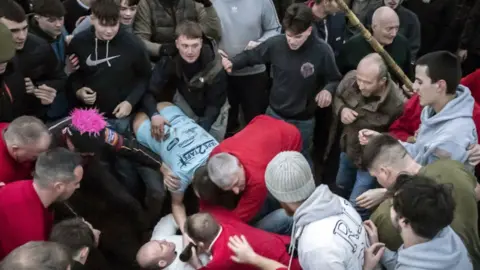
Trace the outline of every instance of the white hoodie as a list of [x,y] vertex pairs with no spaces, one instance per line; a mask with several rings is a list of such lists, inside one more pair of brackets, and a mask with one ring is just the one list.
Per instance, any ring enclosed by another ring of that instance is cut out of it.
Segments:
[[303,270],[316,270],[320,269],[337,270],[362,270],[364,259],[364,251],[368,245],[368,238],[359,215],[348,201],[332,193],[326,185],[320,185],[314,192],[297,210],[294,215],[294,220],[292,236],[292,249],[298,241],[298,253],[301,266]]

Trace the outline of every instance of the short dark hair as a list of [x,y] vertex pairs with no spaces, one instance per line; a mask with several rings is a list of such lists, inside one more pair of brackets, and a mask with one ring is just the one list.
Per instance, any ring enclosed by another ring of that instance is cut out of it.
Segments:
[[289,6],[285,12],[282,23],[285,30],[291,31],[295,34],[299,34],[304,32],[312,25],[313,19],[313,15],[312,11],[308,6],[303,3],[296,3]]
[[369,140],[368,144],[364,147],[362,157],[362,168],[366,170],[370,169],[376,165],[374,164],[380,160],[386,163],[394,163],[400,159],[403,159],[408,153],[401,143],[395,138],[388,134],[382,134],[375,136]]
[[462,75],[461,65],[459,59],[453,54],[447,51],[436,51],[424,55],[417,60],[416,63],[417,66],[427,66],[426,72],[428,77],[431,79],[432,83],[436,83],[440,80],[445,80],[447,87],[446,93],[451,95],[456,93],[456,89],[460,82]]
[[203,36],[203,32],[201,26],[196,22],[187,20],[180,23],[177,27],[175,31],[176,37],[185,36],[189,39],[193,39],[202,38]]
[[195,171],[192,182],[192,187],[197,193],[200,199],[212,205],[221,205],[226,208],[231,210],[235,208],[237,204],[240,197],[231,191],[225,191],[218,187],[210,178],[208,174],[208,169],[206,165],[200,167]]
[[59,18],[64,17],[66,12],[64,7],[61,1],[59,0],[33,0],[32,3],[32,7],[33,13],[44,17],[48,17]]
[[10,21],[13,21],[19,23],[23,22],[27,19],[26,16],[24,9],[16,2],[12,0],[3,0],[1,1],[0,2],[0,18],[4,18]]
[[113,0],[97,0],[92,3],[91,8],[91,12],[100,23],[107,25],[115,25],[119,22],[120,16],[120,6],[117,1]]
[[[126,0],[127,2],[127,4],[130,8],[130,6],[134,6],[138,5],[138,4],[140,0]],[[121,0],[122,3],[123,0]]]
[[11,269],[20,270],[65,270],[72,262],[72,256],[64,246],[60,244],[52,242],[32,241],[18,247],[5,257],[3,261],[0,264],[0,270],[13,270]]
[[77,167],[82,165],[82,159],[80,154],[73,152],[61,147],[57,147],[40,154],[36,162],[34,176],[35,183],[42,187],[47,187],[51,184],[58,181],[71,182],[75,180],[75,176],[74,172]]
[[408,175],[404,174],[397,177],[396,183],[390,191],[393,196],[393,202],[392,206],[397,214],[397,217],[401,217],[405,218],[405,222],[409,224],[417,235],[424,238],[432,239],[444,228],[451,224],[454,218],[455,202],[452,193],[452,185],[439,184],[430,178],[418,175]]
[[65,245],[70,251],[75,256],[81,249],[86,247],[93,248],[95,244],[95,238],[92,230],[82,219],[78,218],[74,218],[70,219],[64,220],[54,226],[51,232],[49,240],[55,242]]
[[207,213],[197,213],[187,218],[186,223],[185,221],[184,229],[188,236],[197,243],[200,242],[207,243],[211,243],[215,238],[220,230],[220,226],[211,214]]

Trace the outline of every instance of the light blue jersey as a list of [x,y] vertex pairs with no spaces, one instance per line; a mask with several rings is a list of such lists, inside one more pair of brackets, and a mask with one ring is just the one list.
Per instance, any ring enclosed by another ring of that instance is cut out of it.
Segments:
[[184,193],[191,181],[197,168],[205,164],[211,152],[219,143],[206,131],[202,128],[193,120],[185,115],[182,110],[175,106],[168,106],[159,112],[162,116],[170,122],[171,126],[165,125],[165,133],[163,138],[160,142],[154,139],[151,135],[151,124],[150,120],[146,120],[140,125],[136,135],[138,142],[149,148],[160,156],[165,164],[179,177],[181,184],[179,189],[172,191]]

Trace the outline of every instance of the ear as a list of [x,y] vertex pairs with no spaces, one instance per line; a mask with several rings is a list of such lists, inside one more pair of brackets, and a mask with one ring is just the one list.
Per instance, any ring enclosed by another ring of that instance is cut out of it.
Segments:
[[306,30],[308,35],[310,35],[312,31],[312,26],[308,27],[310,28],[306,28],[308,29]]
[[447,85],[445,80],[440,80],[436,83],[438,86],[439,90],[443,90],[445,93],[447,90]]
[[53,189],[56,191],[60,192],[63,191],[64,187],[65,184],[61,182],[55,182],[53,185]]
[[79,254],[81,258],[87,258],[89,254],[89,250],[90,251],[89,247],[85,247],[81,249],[80,254]]
[[167,263],[165,260],[161,260],[158,262],[158,266],[161,268],[162,268],[166,267]]
[[206,244],[205,246],[204,242],[199,242],[198,241],[197,246],[203,250],[207,249],[206,248]]
[[179,49],[180,49],[178,39],[178,37],[175,41],[176,48]]

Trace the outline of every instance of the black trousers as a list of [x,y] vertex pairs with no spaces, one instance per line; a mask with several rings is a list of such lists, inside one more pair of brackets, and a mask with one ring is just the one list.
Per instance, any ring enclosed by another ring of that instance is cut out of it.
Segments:
[[262,72],[262,73],[244,76],[228,76],[228,98],[230,106],[228,122],[227,128],[227,132],[234,132],[240,125],[239,120],[239,108],[241,106],[245,122],[248,123],[255,117],[261,114],[264,114],[268,104],[268,86],[269,78],[266,72]]

